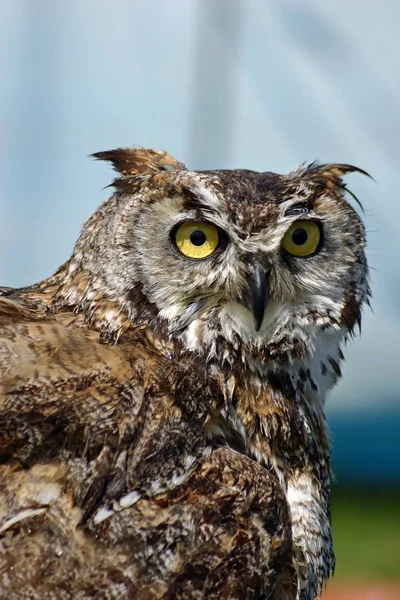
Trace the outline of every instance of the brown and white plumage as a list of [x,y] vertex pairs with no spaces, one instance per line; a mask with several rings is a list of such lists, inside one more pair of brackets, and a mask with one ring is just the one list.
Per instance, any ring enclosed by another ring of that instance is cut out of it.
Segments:
[[[39,284],[19,290],[4,290],[0,300],[0,472],[0,591],[6,598],[259,598],[312,600],[334,568],[329,509],[329,449],[323,407],[325,395],[340,375],[341,345],[360,320],[361,307],[368,295],[363,226],[344,196],[343,175],[357,169],[344,165],[310,165],[285,176],[241,170],[192,172],[165,153],[141,149],[120,149],[95,156],[112,162],[120,174],[115,193],[86,223],[71,257],[54,275]],[[173,238],[181,222],[211,223],[220,232],[217,251],[200,261],[180,255]],[[293,257],[281,248],[286,231],[300,219],[317,222],[323,239],[310,257]]]

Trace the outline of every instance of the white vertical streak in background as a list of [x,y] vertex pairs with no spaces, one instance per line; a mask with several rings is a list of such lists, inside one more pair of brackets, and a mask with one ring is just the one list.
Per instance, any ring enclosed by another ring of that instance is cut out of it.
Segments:
[[232,155],[232,145],[235,128],[235,101],[237,94],[236,86],[238,78],[240,45],[244,15],[242,0],[198,0],[197,30],[194,42],[195,55],[191,93],[192,108],[189,129],[188,165],[195,169],[208,168],[220,168],[229,166],[229,160]]

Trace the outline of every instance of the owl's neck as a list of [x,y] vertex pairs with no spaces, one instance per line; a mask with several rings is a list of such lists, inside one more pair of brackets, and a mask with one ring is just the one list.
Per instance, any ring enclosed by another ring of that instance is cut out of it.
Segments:
[[260,332],[255,332],[251,312],[237,303],[227,304],[221,309],[213,309],[192,320],[188,326],[181,330],[173,324],[169,328],[171,336],[179,340],[184,351],[188,351],[199,357],[204,364],[211,365],[220,372],[224,372],[247,384],[262,386],[283,377],[289,380],[296,393],[303,393],[311,404],[322,406],[327,392],[334,386],[341,374],[340,363],[343,358],[340,346],[348,334],[348,330],[340,323],[340,314],[334,314],[331,307],[321,307],[317,314],[307,306],[300,307],[270,302]]
[[316,327],[314,322],[302,320],[302,333],[308,336],[307,341],[292,330],[277,332],[271,343],[244,341],[231,328],[225,336],[223,330],[207,326],[202,321],[194,322],[181,336],[181,345],[199,358],[200,367],[204,365],[209,378],[215,380],[223,398],[219,414],[211,419],[208,430],[211,438],[227,443],[242,452],[246,452],[260,463],[275,472],[286,494],[292,517],[292,529],[295,567],[302,592],[300,597],[308,600],[321,591],[334,566],[330,519],[330,452],[324,414],[324,402],[326,394],[340,375],[340,363],[343,358],[340,345],[347,331],[334,327],[328,328]]

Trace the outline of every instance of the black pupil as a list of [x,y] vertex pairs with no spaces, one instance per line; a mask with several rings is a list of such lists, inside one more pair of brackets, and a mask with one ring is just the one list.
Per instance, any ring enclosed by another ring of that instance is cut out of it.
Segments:
[[206,241],[206,235],[203,231],[199,230],[194,230],[190,235],[190,240],[193,245],[198,246],[202,246]]
[[305,229],[301,228],[297,228],[293,233],[292,236],[292,240],[294,244],[299,246],[305,244],[308,238],[308,235]]

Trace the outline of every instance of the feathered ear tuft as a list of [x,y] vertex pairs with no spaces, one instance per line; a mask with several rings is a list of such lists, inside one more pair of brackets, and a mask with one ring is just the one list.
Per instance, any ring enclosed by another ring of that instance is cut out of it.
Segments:
[[139,148],[119,148],[117,149],[95,153],[91,155],[94,159],[109,161],[113,164],[114,169],[125,177],[129,177],[163,171],[184,170],[187,168],[166,152],[149,149]]
[[313,181],[327,190],[346,192],[353,198],[360,207],[363,212],[364,210],[362,204],[354,194],[349,190],[344,182],[343,183],[342,177],[348,174],[355,172],[362,174],[372,179],[373,179],[366,171],[354,166],[346,164],[319,164],[317,161],[299,168],[301,169],[294,171],[293,175],[301,179],[309,180]]

